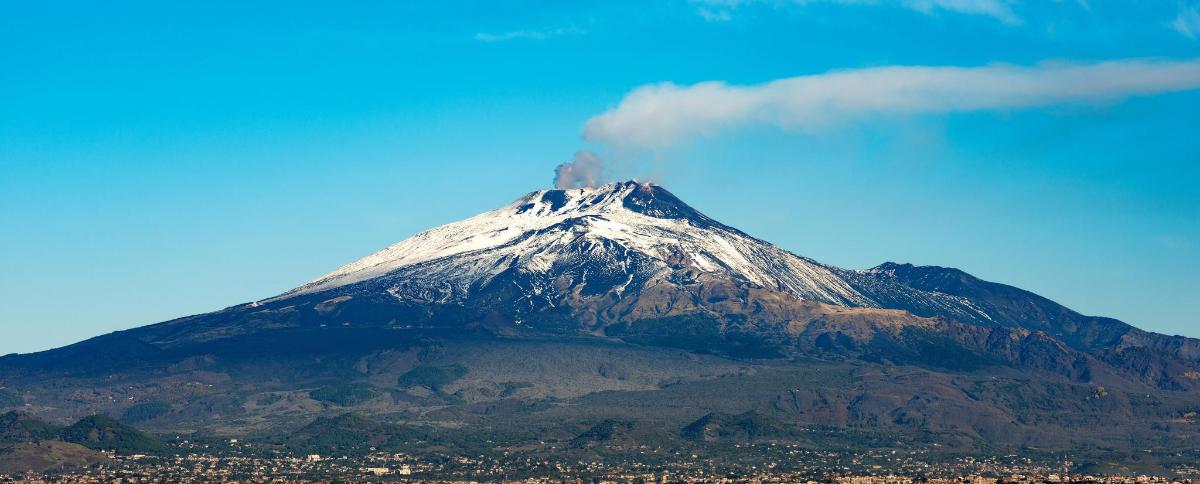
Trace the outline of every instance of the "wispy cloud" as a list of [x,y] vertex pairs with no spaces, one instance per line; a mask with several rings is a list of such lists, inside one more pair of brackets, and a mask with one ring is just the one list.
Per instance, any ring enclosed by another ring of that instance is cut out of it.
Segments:
[[964,14],[989,16],[1006,23],[1020,23],[1020,18],[1013,12],[1010,2],[1005,0],[906,0],[901,3],[914,10],[930,13],[939,10]]
[[728,8],[704,6],[698,6],[695,12],[705,20],[711,22],[724,22],[732,20],[732,14]]
[[697,6],[696,12],[708,21],[727,21],[732,19],[732,10],[746,5],[759,4],[783,5],[790,4],[802,6],[821,3],[866,6],[881,6],[894,5],[927,14],[933,14],[940,11],[962,14],[988,16],[1008,24],[1019,24],[1022,20],[1013,12],[1011,4],[1014,0],[690,0]]
[[557,37],[573,35],[581,35],[587,32],[575,26],[567,26],[552,29],[540,30],[521,30],[498,33],[477,32],[474,37],[478,41],[490,43],[514,40],[545,40]]
[[1183,6],[1177,17],[1170,23],[1170,27],[1180,34],[1192,39],[1196,39],[1200,34],[1200,6]]
[[589,141],[617,147],[661,148],[695,137],[754,123],[773,125],[784,129],[809,131],[838,123],[870,117],[1015,109],[1062,104],[1105,103],[1136,96],[1200,88],[1200,60],[1120,60],[1093,64],[1045,63],[1033,66],[993,65],[978,67],[893,66],[828,72],[823,74],[787,78],[756,85],[737,86],[715,81],[686,86],[669,83],[646,85],[632,90],[613,108],[588,120],[582,134]]

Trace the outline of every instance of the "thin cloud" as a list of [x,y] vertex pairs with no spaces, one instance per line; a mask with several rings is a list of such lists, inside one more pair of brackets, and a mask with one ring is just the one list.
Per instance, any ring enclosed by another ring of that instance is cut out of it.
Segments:
[[1175,19],[1170,23],[1170,27],[1177,32],[1191,39],[1196,39],[1200,34],[1200,9],[1196,6],[1184,7]]
[[845,5],[872,6],[895,5],[926,14],[933,14],[940,11],[971,15],[980,15],[994,18],[1006,24],[1019,24],[1022,20],[1013,12],[1010,0],[839,0],[691,0],[697,7],[696,12],[703,18],[710,21],[727,21],[732,19],[732,11],[737,8],[753,4],[771,4],[775,5],[792,4],[801,6],[820,3],[829,3]]
[[906,0],[899,2],[908,8],[925,13],[932,13],[939,10],[956,13],[972,15],[981,15],[991,17],[1006,23],[1014,24],[1020,23],[1020,19],[1013,11],[1009,2],[1002,0]]
[[498,33],[490,33],[482,32],[476,33],[474,37],[477,41],[489,43],[501,42],[513,40],[545,40],[557,37],[573,35],[581,35],[587,32],[575,26],[568,26],[553,29],[541,30],[521,30]]
[[1121,60],[1091,64],[1045,63],[1033,66],[993,65],[977,67],[894,66],[840,71],[781,79],[757,85],[738,86],[714,81],[685,86],[669,83],[646,85],[632,90],[615,107],[588,120],[583,130],[585,140],[610,146],[636,148],[662,148],[693,138],[751,124],[767,124],[790,130],[812,131],[831,125],[870,117],[1020,109],[1053,105],[1109,103],[1131,97],[1200,88],[1200,60]]
[[696,13],[701,16],[704,20],[711,22],[724,22],[732,20],[732,14],[728,9],[722,8],[714,8],[701,6],[696,9]]

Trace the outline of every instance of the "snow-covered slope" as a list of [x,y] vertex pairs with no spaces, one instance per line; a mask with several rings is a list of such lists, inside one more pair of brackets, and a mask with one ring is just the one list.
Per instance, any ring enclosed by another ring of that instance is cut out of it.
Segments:
[[403,272],[411,278],[429,278],[462,291],[485,284],[500,273],[513,269],[526,274],[545,273],[560,265],[586,257],[590,262],[603,264],[586,269],[610,278],[613,271],[625,274],[628,279],[644,279],[684,267],[712,275],[723,275],[807,299],[842,305],[875,305],[829,267],[790,253],[721,224],[688,207],[660,186],[625,182],[584,189],[534,191],[508,205],[474,217],[426,231],[342,267],[279,297],[327,291]]
[[401,301],[420,303],[446,303],[466,301],[485,289],[506,283],[527,308],[575,298],[606,295],[620,299],[651,286],[671,285],[678,289],[701,279],[769,289],[803,300],[850,307],[890,308],[899,307],[930,315],[946,315],[968,321],[987,322],[989,316],[966,299],[933,291],[920,291],[867,271],[844,270],[801,257],[720,223],[696,211],[658,185],[622,181],[585,189],[534,191],[499,209],[426,231],[335,270],[272,300],[319,293],[357,296],[387,294]]
[[[702,215],[659,186],[625,182],[588,189],[535,191],[497,210],[421,233],[274,298],[112,334],[28,358],[0,358],[0,377],[39,368],[109,373],[142,364],[159,368],[227,364],[294,355],[340,355],[327,361],[369,361],[358,357],[375,351],[402,352],[459,338],[485,340],[581,341],[665,347],[745,358],[834,357],[962,369],[1001,362],[1082,381],[1111,381],[1117,371],[1145,383],[1175,390],[1200,388],[1200,342],[1142,332],[1116,320],[1086,317],[1027,291],[981,280],[956,269],[888,263],[867,270],[844,270],[798,256]],[[293,361],[322,366],[327,359],[306,357]]]

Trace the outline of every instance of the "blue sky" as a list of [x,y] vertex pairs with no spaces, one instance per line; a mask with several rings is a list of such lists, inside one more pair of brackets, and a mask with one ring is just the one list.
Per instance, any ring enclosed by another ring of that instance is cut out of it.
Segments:
[[958,267],[984,278],[1030,289],[1084,313],[1117,317],[1149,330],[1200,337],[1200,142],[1200,81],[1200,4],[1194,0],[1147,2],[959,0],[805,0],[694,2],[467,2],[9,2],[0,7],[0,263],[0,353],[37,351],[101,334],[271,296],[421,230],[482,212],[552,183],[553,170],[579,150],[592,150],[608,161],[605,177],[656,179],[703,212],[799,254],[842,267],[869,267],[888,260]]

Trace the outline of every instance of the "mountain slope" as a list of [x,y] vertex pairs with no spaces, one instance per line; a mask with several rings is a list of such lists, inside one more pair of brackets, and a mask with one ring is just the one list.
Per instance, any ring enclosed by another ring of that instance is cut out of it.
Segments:
[[800,298],[842,305],[873,305],[828,267],[787,252],[717,222],[694,210],[660,187],[629,182],[606,185],[595,189],[547,190],[533,192],[500,209],[424,232],[345,266],[279,297],[284,299],[298,295],[335,291],[351,293],[383,287],[393,297],[426,300],[433,294],[438,302],[470,297],[470,292],[514,270],[532,285],[521,288],[534,295],[559,289],[548,285],[548,278],[574,277],[581,296],[594,295],[604,290],[625,291],[680,269],[721,276],[788,293]]
[[101,414],[85,417],[70,426],[63,428],[60,435],[62,441],[78,444],[90,448],[100,450],[111,450],[121,453],[129,454],[134,453],[160,453],[166,451],[166,446],[155,438],[148,436],[133,428],[125,425],[110,417]]
[[[595,337],[740,356],[778,357],[812,352],[819,342],[824,353],[840,351],[856,356],[923,355],[931,338],[995,360],[1045,366],[1057,359],[1097,358],[1155,385],[1174,388],[1195,388],[1200,345],[1194,340],[1153,335],[1112,319],[1086,317],[1024,290],[980,280],[958,270],[888,263],[869,270],[844,270],[801,257],[708,218],[657,185],[621,182],[588,189],[534,191],[504,207],[418,234],[274,298],[107,336],[32,357],[8,358],[8,367],[103,372],[110,367],[245,351],[284,336],[296,340],[277,352],[331,351],[336,344],[388,347],[401,341],[441,334],[512,337]],[[1042,361],[1015,357],[1012,349],[996,341],[1031,341],[1043,333],[1062,342],[1059,356],[1045,355]],[[331,325],[384,332],[370,341],[336,338],[313,341],[308,333]],[[982,343],[973,326],[985,328],[995,341]],[[848,344],[827,345],[829,338]]]
[[[1054,433],[1081,423],[1115,419],[1114,430],[1096,438],[1160,443],[1191,436],[1200,380],[1197,340],[1147,333],[1115,320],[1083,316],[1027,291],[980,280],[955,269],[889,264],[866,270],[842,270],[791,253],[708,218],[659,186],[627,182],[586,189],[536,191],[494,211],[424,232],[273,298],[103,336],[48,352],[0,357],[0,385],[14,389],[27,409],[62,420],[101,412],[115,415],[152,403],[165,412],[145,422],[167,430],[202,428],[215,433],[300,427],[333,410],[455,429],[501,428],[528,439],[531,426],[573,438],[599,417],[628,423],[652,418],[620,413],[635,409],[681,427],[705,415],[738,415],[754,409],[790,425],[803,423],[953,434],[965,446],[981,441],[1073,443]],[[444,369],[448,377],[412,381],[431,369]],[[546,428],[548,422],[563,422],[564,429]]]
[[[1194,340],[1156,336],[1110,318],[1085,317],[1038,295],[1008,286],[982,281],[959,270],[888,263],[868,270],[853,271],[827,266],[783,250],[708,218],[659,186],[625,182],[588,189],[536,191],[500,209],[425,232],[345,266],[271,301],[313,294],[328,294],[343,298],[386,293],[400,301],[445,304],[484,298],[510,301],[497,311],[516,320],[536,318],[546,307],[570,309],[564,317],[585,322],[589,331],[598,332],[604,327],[622,321],[667,317],[684,312],[729,312],[730,307],[713,311],[707,303],[730,298],[762,300],[746,294],[752,290],[843,307],[901,309],[922,317],[941,317],[982,326],[1004,326],[1044,332],[1064,341],[1070,347],[1090,353],[1118,352],[1125,348],[1151,348],[1187,363],[1182,369],[1200,362],[1200,345]],[[767,314],[776,319],[790,319],[788,314]],[[1150,366],[1172,366],[1173,362],[1157,361]],[[731,311],[745,312],[747,304]]]
[[[857,272],[859,285],[866,285],[866,281],[897,284],[928,293],[939,293],[964,298],[971,301],[984,317],[973,321],[977,323],[989,323],[1047,332],[1080,348],[1107,348],[1115,346],[1132,327],[1117,320],[1083,316],[1041,296],[1013,287],[981,280],[958,269],[893,263],[889,262],[868,270]],[[895,300],[890,306],[925,315],[939,314],[936,309]]]
[[[1200,376],[1195,370],[1200,363],[1200,340],[1178,336],[1169,336],[1144,331],[1116,319],[1083,315],[1039,295],[1011,286],[982,280],[957,269],[932,266],[916,266],[889,262],[871,269],[850,273],[854,287],[888,307],[905,310],[917,315],[954,317],[963,321],[983,325],[992,324],[1044,332],[1079,350],[1090,353],[1113,365],[1133,371],[1160,386],[1170,387],[1191,386]],[[968,300],[983,318],[946,312],[942,307],[890,296],[894,291],[877,291],[873,288],[901,285],[915,291],[943,294]]]

